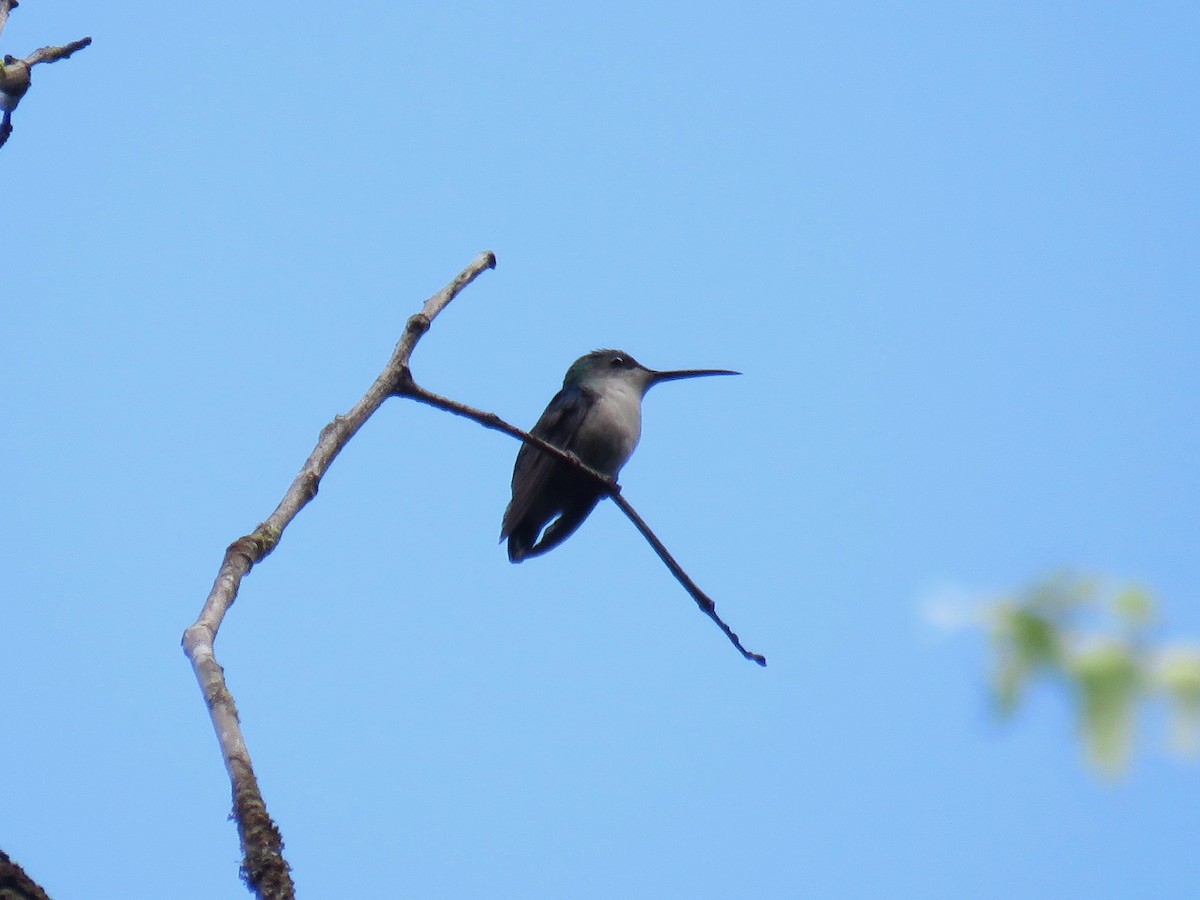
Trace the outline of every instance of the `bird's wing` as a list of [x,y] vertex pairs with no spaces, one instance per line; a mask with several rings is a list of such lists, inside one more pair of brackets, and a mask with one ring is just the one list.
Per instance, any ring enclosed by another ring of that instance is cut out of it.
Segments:
[[[518,453],[512,480],[513,496],[503,518],[501,539],[506,538],[528,513],[556,468],[564,463],[528,444],[523,444]],[[563,388],[552,400],[530,433],[565,450],[572,450],[574,438],[596,399],[595,393],[576,386]]]

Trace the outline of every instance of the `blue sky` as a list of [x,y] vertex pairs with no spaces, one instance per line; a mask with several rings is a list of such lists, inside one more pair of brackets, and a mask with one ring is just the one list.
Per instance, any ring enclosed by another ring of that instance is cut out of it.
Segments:
[[983,640],[940,633],[921,618],[921,601],[948,589],[988,593],[1067,567],[1143,581],[1163,598],[1163,639],[1200,636],[1195,559],[1200,558],[1200,226],[1200,14],[1194,5],[793,4],[520,5],[263,3],[238,7],[23,2],[0,39],[7,53],[92,35],[96,43],[67,61],[39,67],[0,159],[5,251],[1,265],[6,564],[0,656],[6,715],[0,844],[58,897],[243,897],[225,772],[179,636],[198,613],[227,544],[270,513],[329,418],[353,405],[386,360],[406,318],[483,248],[500,260],[450,307],[417,349],[413,372],[424,386],[531,426],[577,355],[615,345],[655,368],[731,367],[743,377],[667,384],[648,395],[642,444],[621,477],[626,493],[769,669],[737,656],[610,503],[553,554],[512,567],[496,542],[516,444],[428,408],[392,401],[354,439],[276,552],[249,576],[216,644],[302,895],[317,897],[1196,897],[1196,769],[1163,753],[1153,715],[1128,778],[1109,786],[1083,768],[1068,697],[1041,690],[1007,727],[989,714]]

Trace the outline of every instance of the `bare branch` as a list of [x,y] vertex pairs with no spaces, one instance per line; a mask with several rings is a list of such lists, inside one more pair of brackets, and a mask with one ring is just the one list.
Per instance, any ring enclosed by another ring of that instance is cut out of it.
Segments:
[[410,317],[389,361],[370,388],[348,413],[337,416],[321,430],[317,443],[273,513],[252,532],[229,545],[212,588],[195,623],[185,631],[182,642],[204,696],[232,785],[235,815],[244,854],[242,873],[249,886],[262,898],[294,898],[295,891],[279,831],[271,819],[257,783],[234,701],[214,652],[215,639],[224,618],[237,596],[243,578],[277,546],[286,527],[317,494],[320,481],[346,444],[390,396],[407,397],[470,419],[490,429],[501,431],[568,462],[598,481],[616,501],[704,612],[713,619],[744,657],[765,666],[766,658],[745,649],[734,632],[717,615],[714,602],[696,586],[620,493],[616,480],[584,464],[578,457],[513,426],[491,413],[484,412],[425,390],[414,382],[409,365],[411,354],[438,314],[483,271],[496,266],[495,256],[489,251],[478,255],[453,281],[427,301],[420,312]]
[[295,893],[279,832],[268,814],[241,730],[237,710],[214,652],[214,642],[223,619],[236,598],[243,577],[277,545],[286,527],[316,494],[322,477],[347,442],[408,376],[408,362],[416,343],[447,304],[484,270],[495,267],[495,256],[490,251],[479,254],[457,278],[427,301],[421,312],[411,317],[387,365],[361,400],[347,414],[338,416],[322,429],[315,447],[274,512],[250,534],[238,539],[227,549],[216,580],[196,622],[185,631],[182,642],[206,701],[232,786],[236,818],[244,856],[242,870],[249,886],[262,898],[293,898]]
[[25,58],[25,62],[31,66],[41,63],[51,63],[68,58],[75,52],[88,46],[92,43],[92,38],[89,36],[62,46],[48,46],[40,48]]
[[18,0],[0,0],[0,36],[2,34],[8,18],[10,11],[18,6]]
[[495,414],[477,409],[431,392],[417,384],[409,373],[404,382],[397,386],[397,396],[404,396],[471,420],[489,429],[499,431],[531,445],[576,467],[599,482],[608,494],[620,493],[621,488],[615,479],[589,466],[573,453],[564,450],[510,424]]
[[[44,889],[27,875],[25,871],[2,850],[0,850],[0,898],[7,900],[50,900]],[[0,6],[0,26],[2,26],[4,9]],[[1,5],[5,0],[0,0]]]
[[687,574],[623,495],[614,492],[612,495],[615,502],[650,544],[660,558],[705,614],[714,621],[731,642],[746,659],[765,667],[768,662],[763,655],[750,651],[743,646],[738,636],[718,614],[714,601],[703,592]]

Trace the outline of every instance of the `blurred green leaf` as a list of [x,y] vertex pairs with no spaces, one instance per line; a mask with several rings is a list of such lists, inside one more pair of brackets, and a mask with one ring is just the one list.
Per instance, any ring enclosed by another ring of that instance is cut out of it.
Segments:
[[1112,601],[1112,608],[1123,621],[1134,627],[1140,627],[1150,625],[1155,621],[1157,611],[1155,601],[1148,591],[1142,588],[1130,586],[1118,591]]
[[1175,647],[1165,649],[1159,654],[1155,675],[1161,690],[1166,694],[1172,711],[1171,728],[1171,745],[1177,752],[1194,754],[1200,751],[1200,648]]
[[1015,596],[991,604],[977,620],[987,623],[994,655],[992,693],[1000,714],[1014,714],[1033,680],[1062,684],[1078,700],[1077,717],[1089,760],[1102,773],[1116,775],[1127,766],[1132,753],[1139,704],[1162,697],[1171,711],[1171,748],[1183,752],[1200,753],[1200,646],[1153,647],[1148,632],[1158,621],[1157,604],[1151,592],[1137,585],[1115,585],[1111,580],[1062,574],[1046,579]]
[[997,668],[994,678],[994,690],[999,709],[1003,714],[1011,714],[1017,707],[1029,679],[1041,669],[1054,665],[1059,659],[1061,651],[1057,629],[1052,621],[1038,613],[1011,603],[997,605],[993,618],[993,640],[997,653]]
[[1127,764],[1133,744],[1133,730],[1135,706],[1143,682],[1141,669],[1130,647],[1115,641],[1107,641],[1074,654],[1067,664],[1066,671],[1074,677],[1081,696],[1080,722],[1090,759],[1101,771],[1111,775],[1118,774]]

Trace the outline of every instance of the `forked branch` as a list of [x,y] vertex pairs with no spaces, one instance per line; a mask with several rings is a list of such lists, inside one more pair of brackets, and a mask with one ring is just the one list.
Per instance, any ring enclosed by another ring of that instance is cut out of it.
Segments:
[[408,362],[415,347],[440,312],[476,277],[497,263],[491,251],[479,254],[453,281],[429,299],[420,312],[410,317],[389,361],[362,399],[345,415],[339,415],[322,429],[315,447],[273,513],[251,533],[236,540],[228,547],[212,588],[196,621],[185,632],[182,641],[206,702],[232,786],[235,814],[243,851],[242,876],[260,898],[290,900],[295,892],[279,831],[271,819],[257,783],[233,699],[214,653],[215,639],[224,618],[236,598],[243,578],[277,546],[286,527],[318,493],[320,482],[342,449],[388,397],[401,395],[473,420],[485,427],[505,433],[568,462],[599,481],[643,535],[704,612],[712,618],[744,657],[765,666],[765,658],[745,649],[734,632],[718,616],[713,601],[697,587],[621,494],[617,481],[587,466],[576,457],[506,422],[499,417],[429,392],[414,382]]
[[443,308],[482,272],[496,265],[492,252],[479,254],[457,278],[428,300],[421,311],[410,318],[388,364],[361,400],[347,414],[338,416],[322,429],[315,447],[274,512],[251,533],[240,538],[228,547],[216,579],[197,621],[185,631],[182,642],[206,702],[232,786],[234,810],[243,852],[242,874],[249,887],[263,900],[291,900],[296,893],[283,852],[283,840],[267,809],[255,776],[234,701],[214,652],[214,641],[224,618],[236,598],[244,576],[276,547],[286,527],[317,493],[321,479],[344,446],[390,395],[405,371],[414,346]]

